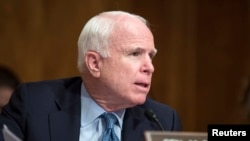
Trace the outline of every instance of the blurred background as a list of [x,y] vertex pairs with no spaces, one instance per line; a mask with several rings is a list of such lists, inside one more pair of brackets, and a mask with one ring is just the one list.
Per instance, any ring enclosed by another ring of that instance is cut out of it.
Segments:
[[158,53],[153,62],[156,68],[153,78],[153,82],[150,96],[159,101],[168,104],[177,110],[183,122],[183,130],[188,131],[206,131],[208,124],[250,124],[250,95],[249,88],[250,66],[250,0],[70,0],[0,0],[0,64],[10,67],[20,78],[24,82],[61,78],[79,75],[76,65],[77,55],[77,40],[83,26],[88,19],[102,11],[113,10],[123,10],[144,16],[150,23],[152,31],[155,37],[155,43]]

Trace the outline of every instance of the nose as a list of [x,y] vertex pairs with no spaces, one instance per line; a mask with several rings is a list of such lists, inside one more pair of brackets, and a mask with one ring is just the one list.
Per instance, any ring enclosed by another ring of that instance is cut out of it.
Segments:
[[152,59],[150,57],[146,57],[146,58],[143,64],[142,71],[144,73],[148,75],[151,75],[154,71],[154,67],[152,63]]

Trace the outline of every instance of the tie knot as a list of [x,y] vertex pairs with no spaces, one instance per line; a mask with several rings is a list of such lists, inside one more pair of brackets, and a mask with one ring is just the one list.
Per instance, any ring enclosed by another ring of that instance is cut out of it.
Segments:
[[114,114],[110,113],[105,113],[101,115],[101,116],[104,120],[106,124],[107,128],[114,128],[114,124],[116,124],[117,120],[116,116]]

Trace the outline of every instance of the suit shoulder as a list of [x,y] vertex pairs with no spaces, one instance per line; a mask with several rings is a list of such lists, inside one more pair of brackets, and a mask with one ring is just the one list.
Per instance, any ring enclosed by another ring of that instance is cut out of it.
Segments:
[[154,100],[150,98],[147,98],[146,102],[142,105],[144,109],[151,109],[157,115],[159,119],[162,123],[163,124],[165,129],[168,130],[180,130],[182,129],[181,120],[176,110],[172,107],[168,105]]
[[147,98],[147,99],[143,106],[145,108],[159,109],[166,110],[172,110],[170,111],[175,110],[170,106],[168,105],[157,101],[150,98]]
[[47,80],[35,81],[22,83],[20,86],[26,85],[31,86],[36,86],[51,85],[49,86],[58,85],[67,85],[65,86],[69,85],[79,82],[81,82],[81,78],[79,77],[71,77],[69,78],[64,78]]

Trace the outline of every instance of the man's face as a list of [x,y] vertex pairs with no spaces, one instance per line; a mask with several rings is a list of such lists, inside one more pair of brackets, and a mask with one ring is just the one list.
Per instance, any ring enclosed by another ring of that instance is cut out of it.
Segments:
[[151,83],[151,78],[154,71],[154,67],[152,63],[152,59],[156,53],[156,50],[154,46],[154,41],[153,36],[149,29],[142,23],[135,21],[135,23],[124,26],[115,30],[111,40],[112,44],[110,47],[110,57],[104,59],[102,65],[100,78],[104,83],[107,87],[108,91],[108,95],[113,99],[114,104],[117,103],[129,106],[133,106],[135,105],[144,103],[147,95],[150,89]]

